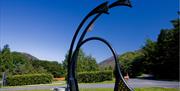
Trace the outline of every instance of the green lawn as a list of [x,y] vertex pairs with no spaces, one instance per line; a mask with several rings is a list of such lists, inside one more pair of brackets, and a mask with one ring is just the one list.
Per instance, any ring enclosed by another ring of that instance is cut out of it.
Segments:
[[135,91],[180,91],[180,89],[172,88],[161,88],[155,87],[153,88],[136,88]]
[[[135,88],[135,91],[180,91],[180,89],[170,88]],[[113,91],[113,89],[111,88],[96,88],[92,89],[80,89],[80,91]],[[19,90],[22,91],[53,91],[51,90]]]
[[[170,88],[135,88],[135,91],[180,91],[180,89]],[[94,89],[82,89],[79,91],[113,91],[113,89],[109,88],[98,88]]]
[[115,79],[114,79],[110,81],[97,82],[93,83],[78,83],[81,84],[106,84],[111,83],[115,83]]
[[18,90],[21,91],[53,91],[51,90],[43,89],[45,90]]
[[[39,85],[48,86],[61,86],[66,84],[66,82],[64,81],[54,81],[53,83],[47,84],[39,84],[31,85],[17,86],[6,86],[3,88],[13,88],[20,87],[24,88],[32,86],[41,86]],[[106,81],[93,83],[78,83],[81,84],[103,84],[114,83],[115,81],[116,80],[112,80],[110,81]]]
[[[153,87],[151,88],[135,88],[135,91],[180,91],[180,89],[170,88],[163,88]],[[113,88],[91,88],[89,89],[85,88],[87,89],[83,88],[85,89],[80,89],[80,91],[113,91]],[[66,84],[65,83],[63,80],[62,82],[58,81],[60,82],[54,82],[51,84],[42,84],[40,85],[54,86],[58,86]],[[96,84],[100,83],[101,84],[114,83],[114,80],[110,81],[107,81],[95,83],[79,83],[82,84]],[[43,90],[19,90],[22,91],[53,91],[49,89],[45,89]],[[28,87],[30,86],[5,86],[7,87],[3,87],[6,88],[20,87],[24,88]]]
[[[60,86],[65,85],[65,81],[54,81],[53,83],[47,84],[38,84],[30,85],[16,86],[5,86],[2,88],[17,88],[18,87],[25,88],[33,86],[42,86],[40,85],[45,86]],[[32,89],[32,91],[33,91],[33,90]],[[40,89],[40,91],[41,91],[41,90]]]

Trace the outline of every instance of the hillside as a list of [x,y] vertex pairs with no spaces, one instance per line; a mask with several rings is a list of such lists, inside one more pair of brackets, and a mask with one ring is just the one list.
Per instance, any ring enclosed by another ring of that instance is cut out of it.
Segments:
[[113,69],[114,68],[115,62],[113,57],[109,57],[111,58],[108,58],[103,61],[99,63],[99,67],[102,68],[110,67],[110,65]]
[[21,54],[22,54],[28,58],[28,59],[33,60],[40,60],[34,56],[32,56],[32,55],[27,53],[21,52]]
[[20,55],[23,56],[29,60],[40,60],[38,58],[28,53],[22,52],[12,52],[12,54]]

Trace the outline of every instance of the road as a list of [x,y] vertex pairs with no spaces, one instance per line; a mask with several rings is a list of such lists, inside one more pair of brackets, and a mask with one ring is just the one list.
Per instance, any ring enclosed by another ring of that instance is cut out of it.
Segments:
[[[179,82],[169,81],[163,81],[151,80],[137,79],[130,79],[128,82],[129,86],[133,88],[149,87],[156,87],[171,88],[179,88]],[[114,86],[114,84],[82,84],[81,83],[80,88],[113,88]]]
[[[179,83],[180,85],[180,82],[170,81],[162,81],[152,80],[136,79],[130,79],[128,82],[128,83],[130,86],[130,87],[134,88],[149,87],[156,87],[171,88],[178,88],[180,87]],[[38,86],[33,86],[19,87],[3,88],[0,89],[0,91],[15,91],[24,90],[28,90],[43,89],[51,89],[57,87],[65,87],[65,85],[63,86],[47,86],[49,85],[45,86],[41,85],[42,86],[36,85]],[[79,87],[82,88],[113,88],[114,86],[115,85],[110,83],[108,84],[80,84]]]

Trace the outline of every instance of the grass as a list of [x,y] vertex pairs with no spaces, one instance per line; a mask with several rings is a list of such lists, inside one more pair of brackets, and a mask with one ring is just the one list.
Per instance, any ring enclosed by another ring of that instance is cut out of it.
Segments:
[[[45,86],[60,86],[65,85],[65,81],[58,81],[48,84],[41,84],[29,85],[15,86],[5,86],[2,88],[20,88],[18,87],[22,88],[25,88],[33,86],[42,86],[40,85]],[[36,89],[35,91],[37,91]],[[32,89],[32,91],[33,91],[33,90]],[[40,89],[40,91],[41,91],[41,90]],[[42,91],[43,91],[43,90],[42,89]],[[45,91],[46,91],[46,90],[45,89]]]
[[[135,88],[135,91],[180,91],[180,89],[170,88],[159,88],[153,87],[155,88]],[[111,88],[97,88],[93,89],[80,89],[80,91],[113,91],[113,89]]]
[[[172,88],[163,88],[153,87],[151,88],[135,88],[135,91],[180,91],[180,89]],[[91,89],[87,88],[85,89],[80,89],[80,91],[113,91],[113,89],[111,88],[92,88],[94,89],[90,88]],[[22,91],[53,91],[51,90],[19,90]]]
[[113,88],[92,88],[90,89],[80,89],[80,91],[113,91]]
[[135,88],[135,91],[180,91],[180,89],[172,88],[163,88],[155,87],[153,88]]
[[97,82],[93,83],[78,83],[81,84],[112,84],[113,83],[114,84],[115,83],[115,79],[114,79],[110,81]]
[[[135,91],[180,91],[180,89],[172,88],[163,88],[155,87],[152,87],[148,88],[135,88]],[[80,89],[80,91],[113,91],[113,88],[82,88],[84,89]],[[51,84],[40,84],[42,85],[45,86],[43,85],[50,86],[58,86],[66,84],[65,83],[65,81],[56,81]],[[115,80],[114,79],[111,81],[107,81],[95,83],[79,83],[82,84],[103,84],[114,83]],[[28,85],[24,86],[12,86],[2,87],[5,88],[13,88],[16,87],[14,88],[18,87],[25,88],[31,86],[40,86],[38,85]],[[49,89],[44,89],[42,90],[19,90],[22,91],[53,91]]]
[[53,91],[51,90],[43,89],[45,90],[18,90],[21,91]]

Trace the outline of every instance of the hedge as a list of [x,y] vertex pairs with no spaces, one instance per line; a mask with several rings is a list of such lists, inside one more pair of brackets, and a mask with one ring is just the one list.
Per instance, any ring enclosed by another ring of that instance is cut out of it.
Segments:
[[53,79],[53,76],[49,74],[25,74],[23,75],[17,75],[9,77],[7,77],[7,85],[10,86],[27,85],[40,84],[44,84],[51,83]]
[[112,75],[112,71],[97,71],[93,72],[82,72],[78,73],[77,78],[78,82],[88,83],[99,82],[110,80],[112,80],[113,76]]

